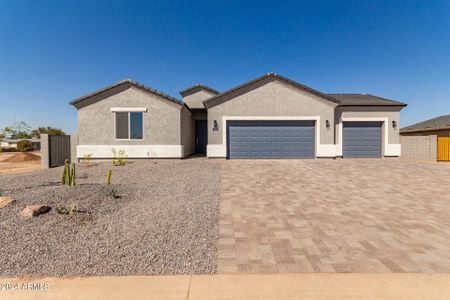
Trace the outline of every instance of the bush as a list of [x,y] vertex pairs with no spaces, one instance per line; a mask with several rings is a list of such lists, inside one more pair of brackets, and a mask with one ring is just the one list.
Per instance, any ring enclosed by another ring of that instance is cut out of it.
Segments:
[[22,140],[17,143],[17,148],[18,150],[23,152],[28,151],[33,151],[34,149],[33,145],[30,141],[24,140]]
[[116,152],[115,148],[113,148],[112,151],[113,155],[113,159],[112,162],[114,166],[122,166],[126,165],[128,161],[128,157],[123,149]]
[[18,152],[19,150],[17,148],[13,147],[2,147],[1,149],[0,147],[0,152]]

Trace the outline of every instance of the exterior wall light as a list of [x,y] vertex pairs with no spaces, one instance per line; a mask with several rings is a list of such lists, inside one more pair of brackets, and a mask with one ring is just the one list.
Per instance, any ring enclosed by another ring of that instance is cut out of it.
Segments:
[[325,124],[326,122],[326,128],[329,129],[330,129],[330,124],[329,120],[326,120]]
[[213,131],[218,131],[219,130],[218,125],[218,124],[217,120],[214,120],[213,123]]
[[396,121],[392,121],[392,126],[395,130],[397,127],[397,122]]

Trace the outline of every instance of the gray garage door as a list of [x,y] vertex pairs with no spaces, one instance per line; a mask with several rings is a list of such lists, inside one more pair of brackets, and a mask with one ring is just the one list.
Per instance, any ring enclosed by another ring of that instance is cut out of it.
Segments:
[[268,159],[297,158],[314,158],[315,152],[315,121],[227,121],[227,157],[233,159],[237,158]]
[[366,158],[376,158],[381,157],[382,142],[381,141],[381,122],[344,122],[343,127],[343,157]]

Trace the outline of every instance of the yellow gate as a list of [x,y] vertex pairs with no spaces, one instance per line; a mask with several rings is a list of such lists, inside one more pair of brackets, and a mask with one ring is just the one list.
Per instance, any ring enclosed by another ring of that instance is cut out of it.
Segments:
[[442,161],[450,161],[450,137],[438,137],[438,149],[437,160]]

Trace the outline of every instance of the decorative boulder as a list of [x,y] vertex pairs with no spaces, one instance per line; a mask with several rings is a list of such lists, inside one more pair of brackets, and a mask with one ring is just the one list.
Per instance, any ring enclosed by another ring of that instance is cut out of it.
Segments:
[[9,196],[2,196],[4,197],[0,197],[0,209],[15,201],[16,200]]
[[32,205],[24,208],[20,214],[23,217],[35,217],[41,214],[44,214],[50,211],[51,209],[51,207],[50,206],[40,205]]

